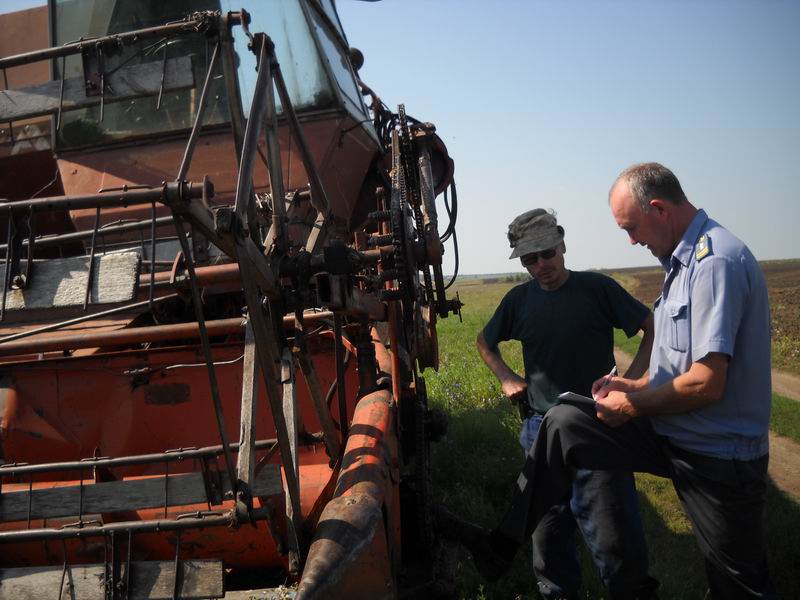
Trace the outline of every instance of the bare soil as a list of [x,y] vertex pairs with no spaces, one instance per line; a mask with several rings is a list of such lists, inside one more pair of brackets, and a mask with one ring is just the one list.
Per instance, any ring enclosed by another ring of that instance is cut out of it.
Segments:
[[[800,376],[800,260],[789,260],[765,261],[760,264],[765,277],[769,291],[773,348],[773,368]],[[659,267],[648,267],[617,270],[613,274],[627,290],[645,304],[651,306],[660,293],[665,272]],[[788,397],[799,398],[780,391],[776,387],[775,392]]]

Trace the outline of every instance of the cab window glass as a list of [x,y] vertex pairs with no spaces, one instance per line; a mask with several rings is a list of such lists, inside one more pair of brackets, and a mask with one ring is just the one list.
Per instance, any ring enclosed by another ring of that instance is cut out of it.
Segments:
[[[297,111],[318,110],[328,108],[334,104],[335,98],[331,84],[320,58],[301,5],[298,0],[222,0],[226,10],[234,10],[240,7],[249,12],[252,20],[250,26],[251,32],[266,32],[274,44],[276,53],[292,104]],[[248,114],[256,77],[256,57],[247,47],[248,39],[240,27],[235,29],[234,36],[237,52],[240,58],[239,77],[245,114]],[[276,94],[276,101],[280,110],[280,101]]]
[[[57,144],[61,148],[78,147],[189,129],[193,123],[202,86],[213,49],[202,34],[148,38],[113,52],[104,52],[99,72],[108,73],[138,65],[145,65],[153,70],[160,79],[165,59],[189,58],[195,86],[188,89],[163,91],[159,107],[157,94],[114,102],[113,84],[104,85],[102,114],[99,105],[63,113]],[[98,2],[94,0],[54,0],[55,14],[55,46],[72,41],[151,27],[183,19],[193,11],[220,10],[220,0],[138,0],[134,2],[122,0]],[[218,124],[228,121],[228,111],[219,63],[209,92],[205,123]],[[80,54],[67,57],[64,66],[65,79],[84,78],[84,60]],[[56,76],[61,77],[61,60],[56,61]],[[95,54],[91,60],[98,60]]]

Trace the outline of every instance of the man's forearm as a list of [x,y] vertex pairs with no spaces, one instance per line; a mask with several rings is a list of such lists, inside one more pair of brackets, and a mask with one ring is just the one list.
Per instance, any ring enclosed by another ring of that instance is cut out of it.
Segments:
[[481,332],[476,341],[477,348],[482,359],[496,377],[501,385],[502,393],[512,400],[517,400],[525,393],[527,386],[525,379],[521,377],[506,364],[497,348],[490,348]]
[[637,352],[632,362],[624,376],[625,378],[637,380],[641,378],[647,372],[651,355],[654,338],[654,325],[652,312],[650,313],[643,323],[641,329],[643,332],[643,337]]
[[729,358],[722,354],[712,354],[692,364],[688,371],[655,388],[647,388],[632,392],[628,396],[638,415],[663,415],[684,413],[704,407],[720,399],[724,391]]
[[477,346],[479,354],[484,362],[500,382],[517,374],[504,362],[498,348],[490,349],[481,334],[478,339]]

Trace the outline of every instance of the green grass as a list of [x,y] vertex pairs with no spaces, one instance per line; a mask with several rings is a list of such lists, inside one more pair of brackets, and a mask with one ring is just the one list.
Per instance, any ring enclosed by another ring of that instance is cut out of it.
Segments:
[[770,423],[770,427],[774,432],[800,442],[800,402],[786,398],[777,394],[772,394],[772,414]]
[[[439,321],[440,367],[438,374],[430,370],[424,372],[431,404],[445,411],[451,417],[447,436],[432,448],[432,474],[436,499],[464,518],[488,527],[496,525],[507,507],[522,460],[522,452],[517,440],[519,417],[509,401],[501,395],[499,385],[476,352],[475,339],[504,293],[514,285],[509,283],[470,284],[457,286],[464,305],[462,324],[454,317]],[[694,600],[703,598],[706,587],[704,568],[690,528],[670,481],[640,473],[636,478],[649,549],[651,573],[662,582],[660,598]],[[800,582],[795,574],[800,563],[800,548],[793,537],[800,528],[800,504],[771,486],[768,495],[767,526],[771,569],[782,598],[800,597]],[[457,576],[459,597],[472,600],[518,598],[522,600],[537,598],[529,547],[518,554],[511,571],[498,584],[486,584],[475,571],[471,557],[464,551],[460,552]],[[800,404],[775,396],[773,425],[780,434],[794,436],[800,429]],[[582,599],[600,599],[606,596],[585,549],[582,555],[584,585]],[[503,344],[500,349],[512,368],[522,372],[520,344]],[[635,353],[640,338],[627,339],[622,333],[619,345],[631,354]]]
[[614,342],[615,346],[621,349],[632,357],[635,355],[638,350],[641,339],[641,337],[637,335],[628,338],[623,330],[615,329],[614,334]]

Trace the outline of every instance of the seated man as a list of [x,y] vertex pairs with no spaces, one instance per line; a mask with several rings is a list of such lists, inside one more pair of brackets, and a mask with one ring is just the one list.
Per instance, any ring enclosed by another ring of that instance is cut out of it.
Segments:
[[[652,313],[611,278],[595,272],[569,271],[565,266],[564,229],[558,225],[554,213],[536,208],[521,215],[510,224],[508,235],[513,250],[510,259],[518,258],[534,279],[509,291],[476,341],[480,355],[499,381],[505,396],[520,403],[523,420],[520,441],[525,453],[533,443],[545,413],[557,402],[558,393],[570,391],[589,396],[593,382],[614,367],[613,330],[621,327],[629,337],[642,330],[645,337],[626,375],[639,378],[646,370],[653,337]],[[546,598],[577,598],[581,579],[574,541],[576,520],[611,598],[643,597],[643,590],[657,587],[647,574],[648,560],[632,473],[628,472],[579,470],[570,498],[550,509],[533,531],[533,566],[541,595]],[[499,342],[512,339],[521,341],[525,373],[523,378],[506,365],[497,347]],[[489,576],[485,565],[478,565]]]

